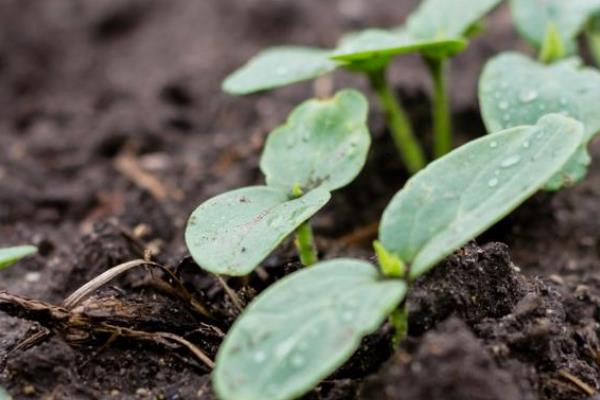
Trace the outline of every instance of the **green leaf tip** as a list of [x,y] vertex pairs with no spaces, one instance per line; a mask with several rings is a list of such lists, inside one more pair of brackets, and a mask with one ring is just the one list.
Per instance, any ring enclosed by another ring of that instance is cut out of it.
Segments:
[[199,266],[214,273],[237,276],[249,273],[261,262],[288,236],[305,221],[311,217],[329,201],[331,195],[326,190],[316,189],[308,192],[299,198],[290,200],[288,194],[279,190],[263,186],[256,186],[239,189],[216,196],[200,205],[189,218],[185,233],[185,240],[190,253]]
[[268,90],[318,77],[336,69],[337,64],[329,59],[331,51],[323,49],[295,46],[284,46],[266,49],[260,52],[246,64],[226,78],[222,85],[222,89],[226,92],[235,95],[245,95],[261,91]]
[[543,44],[540,52],[539,59],[542,63],[549,64],[555,61],[559,60],[563,58],[567,55],[567,51],[558,31],[554,23],[550,23],[547,28],[547,29]]
[[213,375],[213,385],[221,400],[289,400],[298,398],[340,367],[358,348],[362,338],[376,330],[403,299],[406,293],[406,284],[398,280],[382,280],[376,268],[367,262],[349,259],[338,259],[315,264],[311,268],[301,270],[285,277],[268,288],[255,299],[233,325],[219,350]]
[[353,90],[342,90],[330,99],[312,99],[303,103],[293,111],[284,125],[276,129],[268,136],[260,163],[260,168],[266,177],[267,185],[292,194],[296,184],[304,191],[320,188],[332,191],[346,185],[356,177],[366,162],[371,140],[367,125],[368,102],[360,92]]
[[406,272],[406,267],[400,258],[393,254],[387,251],[380,241],[377,240],[373,242],[373,246],[382,272],[384,276],[392,278],[405,278]]
[[409,180],[403,189],[396,194],[384,212],[380,228],[380,240],[387,251],[395,254],[410,266],[410,278],[415,278],[425,273],[445,257],[508,214],[544,185],[568,160],[576,151],[583,135],[583,125],[576,120],[557,114],[550,114],[541,118],[536,125],[516,127],[474,140],[431,163],[423,170]]
[[0,269],[5,268],[17,262],[23,258],[34,254],[38,251],[37,247],[30,245],[22,245],[24,246],[19,246],[4,248],[0,248]]
[[597,106],[600,102],[600,72],[596,69],[584,67],[579,59],[573,58],[562,60],[549,65],[544,65],[521,54],[507,51],[491,59],[486,65],[481,76],[479,86],[479,97],[482,116],[489,133],[521,125],[530,125],[536,123],[539,118],[549,113],[562,113],[581,121],[585,128],[580,149],[556,176],[551,179],[546,186],[546,190],[555,190],[574,184],[585,177],[590,160],[587,150],[587,145],[600,130],[600,115],[597,111]]

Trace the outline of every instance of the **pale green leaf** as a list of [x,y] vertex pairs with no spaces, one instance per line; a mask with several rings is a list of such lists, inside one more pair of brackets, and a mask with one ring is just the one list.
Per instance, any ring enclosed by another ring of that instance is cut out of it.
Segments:
[[410,15],[407,21],[406,26],[412,37],[423,40],[428,40],[450,38],[461,38],[466,36],[477,22],[498,5],[503,0],[423,0],[420,5],[419,8]]
[[515,24],[521,35],[537,48],[541,49],[549,25],[554,24],[556,30],[561,36],[563,43],[571,55],[576,49],[575,37],[580,33],[586,22],[594,12],[600,10],[600,0],[511,0],[511,10]]
[[312,79],[332,71],[337,67],[336,63],[329,59],[331,51],[322,49],[292,46],[272,48],[262,51],[242,67],[229,76],[223,83],[223,90],[231,94],[242,95],[275,88],[302,81]]
[[533,124],[542,116],[549,113],[564,113],[582,122],[585,128],[580,150],[557,176],[552,179],[547,188],[555,190],[563,186],[575,183],[584,177],[590,161],[586,148],[588,143],[600,130],[600,114],[597,109],[600,102],[600,72],[592,68],[583,67],[577,58],[568,59],[549,65],[542,64],[518,53],[504,53],[489,61],[483,71],[479,86],[479,96],[483,119],[489,133],[516,126]]
[[404,30],[367,29],[347,36],[343,39],[333,53],[332,58],[339,61],[347,63],[350,68],[363,69],[375,69],[388,63],[391,57],[402,54],[417,52],[428,54],[434,54],[439,57],[446,57],[462,51],[466,46],[466,42],[462,37],[451,38],[417,39]]
[[399,280],[382,280],[377,270],[367,262],[349,259],[340,259],[321,263],[288,276],[267,289],[251,303],[241,317],[235,322],[219,351],[213,376],[214,387],[222,400],[289,400],[298,398],[336,370],[355,352],[364,336],[375,331],[405,296],[406,284]]
[[356,177],[365,163],[371,140],[367,125],[368,102],[363,95],[354,90],[346,90],[338,93],[335,97],[328,99],[314,99],[304,102],[292,112],[286,124],[273,131],[268,137],[260,164],[262,170],[266,177],[267,185],[277,188],[291,195],[295,185],[299,185],[303,192],[319,187],[331,191],[346,185]]
[[38,249],[34,246],[28,245],[20,246],[5,248],[0,248],[0,268],[4,268],[9,266],[15,263],[21,259],[25,257],[36,253]]
[[297,199],[289,200],[287,194],[276,189],[262,186],[257,186],[239,189],[219,195],[200,205],[191,215],[185,233],[186,244],[192,256],[199,266],[214,273],[233,275],[244,275],[250,272],[262,261],[290,234],[302,223],[312,216],[328,202],[330,195],[327,191],[320,189],[314,190]]
[[380,228],[380,239],[385,247],[410,265],[410,275],[414,278],[426,272],[446,256],[478,235],[509,213],[534,193],[558,171],[576,151],[581,141],[583,130],[582,123],[558,114],[551,114],[544,117],[534,126],[523,126],[503,131],[472,141],[430,164],[407,182],[406,186],[394,197],[384,212]]

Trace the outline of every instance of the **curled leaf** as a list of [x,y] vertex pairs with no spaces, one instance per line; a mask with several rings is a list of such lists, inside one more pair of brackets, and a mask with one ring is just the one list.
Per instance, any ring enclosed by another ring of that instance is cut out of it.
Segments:
[[298,398],[337,369],[355,352],[364,336],[375,331],[405,296],[406,284],[399,280],[382,280],[377,270],[367,262],[349,259],[339,259],[319,263],[308,269],[302,270],[284,278],[267,289],[252,302],[231,328],[218,353],[213,378],[214,387],[222,400],[288,400]]
[[272,89],[290,84],[312,79],[332,71],[337,67],[336,63],[329,59],[331,51],[322,49],[292,46],[272,48],[262,51],[242,67],[229,76],[223,83],[223,90],[231,94],[242,95]]
[[268,137],[260,164],[261,169],[266,176],[267,184],[292,195],[295,186],[299,186],[303,193],[316,187],[332,191],[346,185],[356,177],[365,163],[371,140],[367,125],[368,102],[363,95],[354,90],[345,90],[340,92],[333,98],[324,100],[316,99],[308,100],[294,110],[285,124],[272,132]]
[[199,266],[214,273],[230,275],[244,275],[250,272],[262,261],[289,235],[301,224],[308,219],[327,203],[330,197],[330,193],[322,189],[316,189],[297,199],[289,200],[288,195],[276,189],[262,186],[257,186],[239,189],[219,195],[200,205],[190,216],[185,233],[186,244],[192,256]]
[[556,113],[543,117],[535,126],[523,126],[510,129],[472,141],[430,164],[407,182],[406,186],[396,194],[384,212],[380,228],[380,240],[386,249],[393,253],[410,266],[410,277],[415,278],[425,273],[446,256],[478,235],[509,213],[534,193],[557,172],[576,151],[580,143],[583,131],[582,123]]

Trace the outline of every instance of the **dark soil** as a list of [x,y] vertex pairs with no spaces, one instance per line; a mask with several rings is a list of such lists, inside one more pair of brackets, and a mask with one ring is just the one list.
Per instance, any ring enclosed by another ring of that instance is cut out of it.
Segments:
[[[123,334],[113,343],[110,332],[97,330],[99,322],[143,332],[171,332],[187,339],[213,358],[222,337],[240,311],[217,280],[201,271],[187,256],[182,233],[188,215],[199,203],[223,191],[261,181],[257,160],[266,134],[283,120],[293,106],[312,95],[311,84],[298,85],[267,94],[241,98],[229,97],[218,90],[223,77],[263,46],[286,43],[331,46],[341,33],[367,26],[391,26],[400,22],[417,1],[363,0],[110,0],[79,2],[64,0],[3,0],[0,9],[0,246],[32,242],[40,247],[40,254],[0,273],[2,290],[45,303],[27,302],[18,310],[4,306],[0,319],[0,355],[8,355],[0,382],[16,399],[130,399],[135,398],[212,399],[209,369],[182,346]],[[586,182],[557,194],[539,194],[479,239],[478,243],[499,242],[478,247],[471,243],[418,283],[409,298],[411,335],[394,354],[389,347],[390,328],[385,326],[365,340],[361,349],[343,368],[305,397],[309,399],[588,399],[600,386],[600,344],[597,337],[600,320],[600,142],[592,148],[596,161]],[[375,140],[368,165],[354,184],[338,193],[314,223],[321,251],[326,259],[341,255],[369,258],[374,225],[391,196],[401,187],[406,177],[385,134],[383,120],[375,108],[370,121]],[[469,50],[453,61],[452,101],[456,112],[455,124],[461,142],[484,133],[476,105],[475,88],[480,69],[487,58],[504,49],[528,50],[514,35],[506,8],[492,16],[486,34],[474,40]],[[77,288],[117,264],[144,256],[149,248],[155,260],[170,267],[174,277],[158,269],[134,269],[108,284],[84,302],[75,315],[87,324],[75,333],[61,324],[62,301]],[[427,99],[429,80],[418,57],[404,57],[390,71],[424,139],[430,132]],[[244,304],[276,279],[299,268],[288,243],[263,264],[265,274],[228,282]],[[52,333],[38,345],[8,354],[14,346],[46,328]],[[342,73],[335,75],[334,88],[365,85],[361,79]],[[176,282],[183,282],[186,290],[170,290]]]

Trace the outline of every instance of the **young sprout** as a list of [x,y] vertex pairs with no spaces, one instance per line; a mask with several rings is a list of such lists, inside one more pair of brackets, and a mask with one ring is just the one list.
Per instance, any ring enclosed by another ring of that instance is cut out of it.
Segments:
[[21,259],[28,256],[35,254],[37,252],[37,248],[34,246],[28,245],[19,246],[6,248],[0,248],[0,269],[5,268],[17,262]]
[[586,33],[587,41],[590,52],[596,63],[600,68],[600,11],[598,11],[590,20],[586,29]]
[[522,0],[511,0],[511,8],[514,21],[518,31],[524,37],[536,48],[540,51],[540,61],[547,63],[563,58],[577,52],[576,38],[585,27],[587,22],[592,19],[593,14],[600,12],[600,0],[546,0],[542,1]]
[[581,61],[576,58],[572,58],[545,65],[518,53],[506,52],[490,60],[485,67],[479,82],[479,97],[482,115],[489,133],[517,126],[535,123],[539,118],[548,113],[564,113],[582,122],[584,126],[584,133],[580,147],[567,165],[547,183],[546,190],[557,190],[566,186],[572,185],[585,177],[591,159],[587,151],[587,146],[596,134],[600,133],[600,114],[597,109],[600,102],[600,71],[582,66]]
[[271,132],[266,142],[260,165],[266,177],[266,185],[243,188],[222,194],[205,202],[194,211],[188,222],[185,235],[186,243],[193,258],[201,267],[215,273],[231,275],[244,275],[250,272],[274,250],[288,236],[296,230],[296,243],[303,265],[310,265],[317,261],[315,245],[309,219],[329,201],[331,192],[348,184],[358,175],[365,163],[371,139],[366,123],[368,110],[367,100],[358,92],[353,90],[343,90],[331,99],[306,101],[294,110],[285,124]]
[[433,101],[434,153],[437,158],[449,151],[452,145],[451,122],[445,75],[446,59],[466,48],[468,36],[477,30],[479,20],[502,0],[424,0],[420,7],[408,18],[406,25],[397,29],[368,29],[343,38],[336,49],[330,50],[288,46],[272,48],[261,52],[241,68],[228,77],[223,84],[223,89],[232,94],[243,95],[315,78],[339,68],[343,68],[367,76],[387,116],[392,138],[410,173],[414,173],[423,168],[426,162],[422,148],[415,136],[406,113],[389,84],[386,76],[387,68],[394,56],[409,53],[420,53],[425,59],[433,78],[434,94]]
[[358,348],[363,337],[375,331],[388,316],[395,315],[395,325],[406,330],[406,314],[393,311],[402,303],[413,280],[424,274],[452,252],[505,216],[540,188],[573,155],[580,143],[583,129],[581,123],[562,115],[552,114],[542,118],[536,125],[513,128],[471,142],[432,163],[408,181],[406,185],[393,199],[384,213],[380,230],[380,243],[376,245],[381,273],[368,262],[349,259],[326,261],[283,278],[258,296],[232,326],[219,351],[213,376],[214,389],[222,400],[289,400],[300,397],[342,365]]

